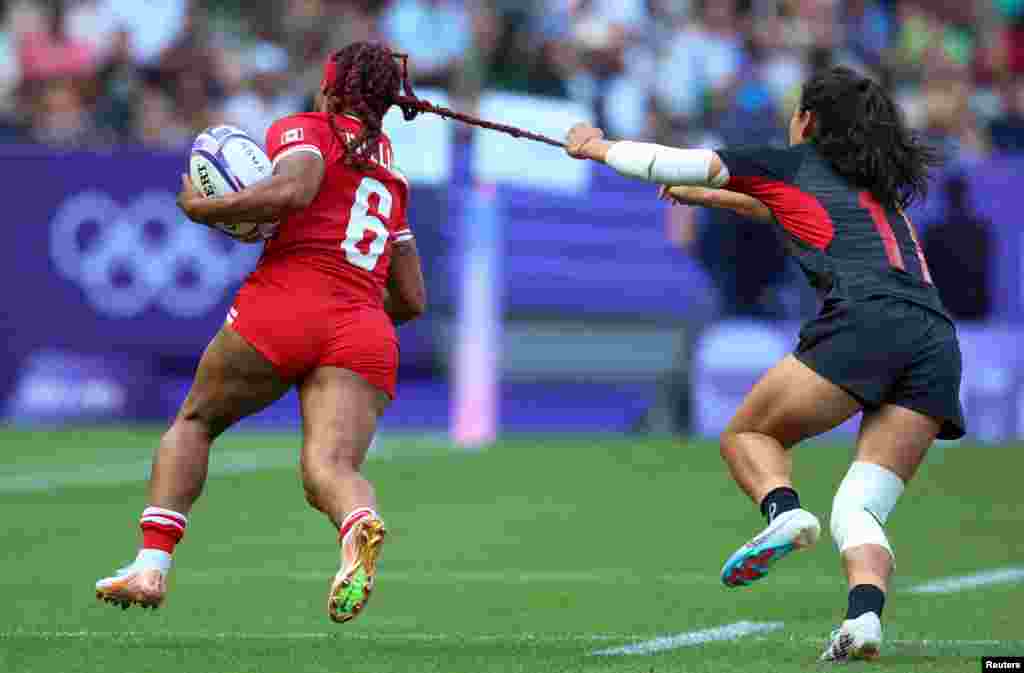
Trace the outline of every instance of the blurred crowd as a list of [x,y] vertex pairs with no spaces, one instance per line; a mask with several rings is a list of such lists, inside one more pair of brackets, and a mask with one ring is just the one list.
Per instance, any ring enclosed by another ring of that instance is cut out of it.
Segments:
[[457,105],[471,109],[482,90],[499,89],[582,101],[610,134],[702,145],[777,138],[808,73],[819,65],[847,63],[875,76],[896,91],[912,122],[957,157],[1024,149],[1024,0],[483,0],[190,0],[0,0],[0,142],[27,142],[74,148],[133,142],[166,149],[186,145],[196,131],[214,122],[231,121],[260,137],[273,119],[308,106],[326,54],[355,39],[384,41],[410,54],[415,83],[445,88]]

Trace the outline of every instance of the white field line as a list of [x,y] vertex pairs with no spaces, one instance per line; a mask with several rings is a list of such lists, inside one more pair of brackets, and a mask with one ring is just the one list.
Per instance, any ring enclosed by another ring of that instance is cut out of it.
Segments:
[[699,645],[711,642],[733,640],[745,636],[779,630],[784,627],[781,622],[756,622],[742,621],[729,625],[657,638],[619,647],[595,651],[590,654],[597,656],[644,655],[685,647]]
[[[261,633],[257,632],[119,631],[37,631],[18,630],[0,632],[0,642],[20,639],[49,640],[83,640],[140,641],[195,640],[220,642],[241,641],[281,641],[342,640],[408,642],[451,642],[474,643],[509,642],[561,643],[636,640],[647,636],[635,634],[528,633],[475,634],[381,631],[376,632],[356,631]],[[918,640],[897,639],[885,641],[887,645],[922,647],[1024,647],[1024,640]],[[826,639],[795,636],[790,636],[784,640],[823,646]],[[776,631],[781,625],[741,622],[731,627],[748,624]],[[720,631],[730,626],[679,635],[690,635],[695,640],[696,634]],[[678,646],[725,640],[727,638],[711,638]],[[637,646],[633,645],[592,654],[614,653]],[[773,640],[763,636],[755,636],[750,640],[763,642]]]
[[51,640],[87,640],[91,639],[120,641],[137,640],[178,640],[228,641],[323,640],[348,640],[418,642],[529,642],[550,643],[618,641],[641,637],[636,634],[530,633],[473,634],[414,632],[378,632],[354,631],[265,633],[253,632],[199,632],[165,631],[155,632],[133,631],[21,631],[0,632],[0,641],[22,639]]
[[[0,475],[0,494],[45,491],[63,487],[86,487],[115,485],[147,480],[150,472],[151,460],[127,462],[114,462],[103,464],[85,464],[74,469],[28,470]],[[281,449],[274,451],[261,450],[226,452],[213,458],[209,472],[210,476],[247,473],[265,469],[284,468],[297,463],[297,451]],[[74,454],[69,449],[69,456]]]
[[[1012,647],[1019,647],[1024,646],[1024,640],[968,639],[885,639],[884,645],[928,647],[993,647],[997,646]],[[793,635],[782,639],[791,642],[826,646],[828,639],[824,637],[813,637]],[[755,636],[751,640],[760,642],[777,641],[779,638],[769,638],[761,636]]]
[[[74,465],[66,468],[33,466],[0,468],[0,495],[53,490],[62,487],[98,487],[145,481],[150,475],[151,459],[127,462],[91,463]],[[211,452],[211,463],[209,473],[211,477],[246,473],[269,469],[297,468],[299,450],[297,445],[290,447],[219,451],[215,449]],[[450,447],[442,438],[423,437],[406,439],[388,437],[381,442],[384,446],[370,453],[369,460],[394,460],[406,457],[414,458],[423,455],[442,453],[454,453],[461,450]],[[110,455],[130,453],[137,449],[110,449]],[[68,447],[64,450],[72,464],[75,453],[75,447]]]
[[1011,567],[1007,568],[989,570],[962,576],[956,576],[938,579],[910,587],[907,592],[917,594],[938,594],[953,593],[985,586],[999,584],[1016,583],[1024,581],[1024,567]]

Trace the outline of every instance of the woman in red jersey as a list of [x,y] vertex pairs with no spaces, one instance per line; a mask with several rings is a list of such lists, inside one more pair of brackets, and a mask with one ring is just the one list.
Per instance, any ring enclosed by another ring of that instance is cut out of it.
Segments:
[[411,102],[399,92],[406,76],[396,55],[380,45],[354,43],[329,59],[317,101],[317,112],[286,117],[269,128],[266,145],[274,167],[274,177],[245,190],[218,198],[203,198],[185,177],[179,205],[192,220],[202,223],[280,222],[257,266],[239,292],[225,324],[204,352],[191,390],[155,454],[147,506],[142,515],[143,544],[134,563],[97,583],[97,597],[117,604],[156,607],[163,601],[173,549],[185,532],[187,516],[204,485],[211,442],[239,419],[262,410],[296,385],[303,419],[302,476],[308,502],[328,516],[339,532],[342,564],[331,586],[327,605],[330,619],[344,623],[359,614],[373,589],[376,562],[385,533],[372,486],[360,472],[379,417],[394,397],[399,345],[394,326],[422,315],[426,301],[419,256],[407,220],[408,183],[392,166],[392,148],[381,123],[391,105]]
[[895,558],[883,525],[935,439],[956,439],[964,435],[965,425],[960,402],[961,358],[955,327],[940,301],[915,231],[903,210],[927,191],[929,170],[938,157],[907,128],[897,107],[883,87],[845,67],[817,72],[804,86],[800,103],[790,122],[790,148],[750,147],[716,151],[678,149],[642,143],[604,141],[602,131],[582,123],[570,131],[567,150],[572,157],[604,162],[626,175],[666,185],[662,194],[679,202],[730,209],[776,228],[822,299],[822,312],[803,327],[796,350],[767,372],[749,393],[721,437],[721,452],[735,481],[760,508],[769,525],[727,559],[720,576],[727,586],[744,586],[764,576],[775,561],[818,540],[821,525],[815,515],[803,509],[793,484],[791,447],[805,439],[825,433],[863,411],[855,459],[833,499],[830,527],[850,584],[846,619],[830,638],[822,660],[839,661],[878,656],[882,640],[881,616]]

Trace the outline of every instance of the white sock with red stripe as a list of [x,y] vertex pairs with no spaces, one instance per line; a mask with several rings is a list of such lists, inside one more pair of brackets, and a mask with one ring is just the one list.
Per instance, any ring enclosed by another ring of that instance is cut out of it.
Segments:
[[135,561],[136,567],[157,568],[165,574],[170,570],[173,551],[176,545],[183,538],[187,525],[187,517],[177,512],[157,507],[149,506],[142,513],[140,524],[143,534],[143,544]]
[[352,530],[355,524],[364,519],[370,517],[380,519],[379,515],[371,507],[360,507],[349,513],[344,520],[339,530],[339,543],[344,544],[346,540],[345,539]]

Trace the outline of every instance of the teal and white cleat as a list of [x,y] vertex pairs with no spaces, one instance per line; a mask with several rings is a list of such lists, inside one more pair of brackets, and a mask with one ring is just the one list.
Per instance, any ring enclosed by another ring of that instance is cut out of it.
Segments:
[[780,514],[759,535],[735,552],[726,562],[721,571],[722,582],[728,587],[746,586],[766,575],[771,565],[791,552],[814,544],[820,536],[820,523],[814,515],[804,509],[796,509]]
[[820,658],[822,662],[844,662],[852,660],[873,660],[878,658],[882,641],[882,628],[879,616],[873,612],[868,612],[855,619],[844,621],[840,629],[832,632],[828,646]]

